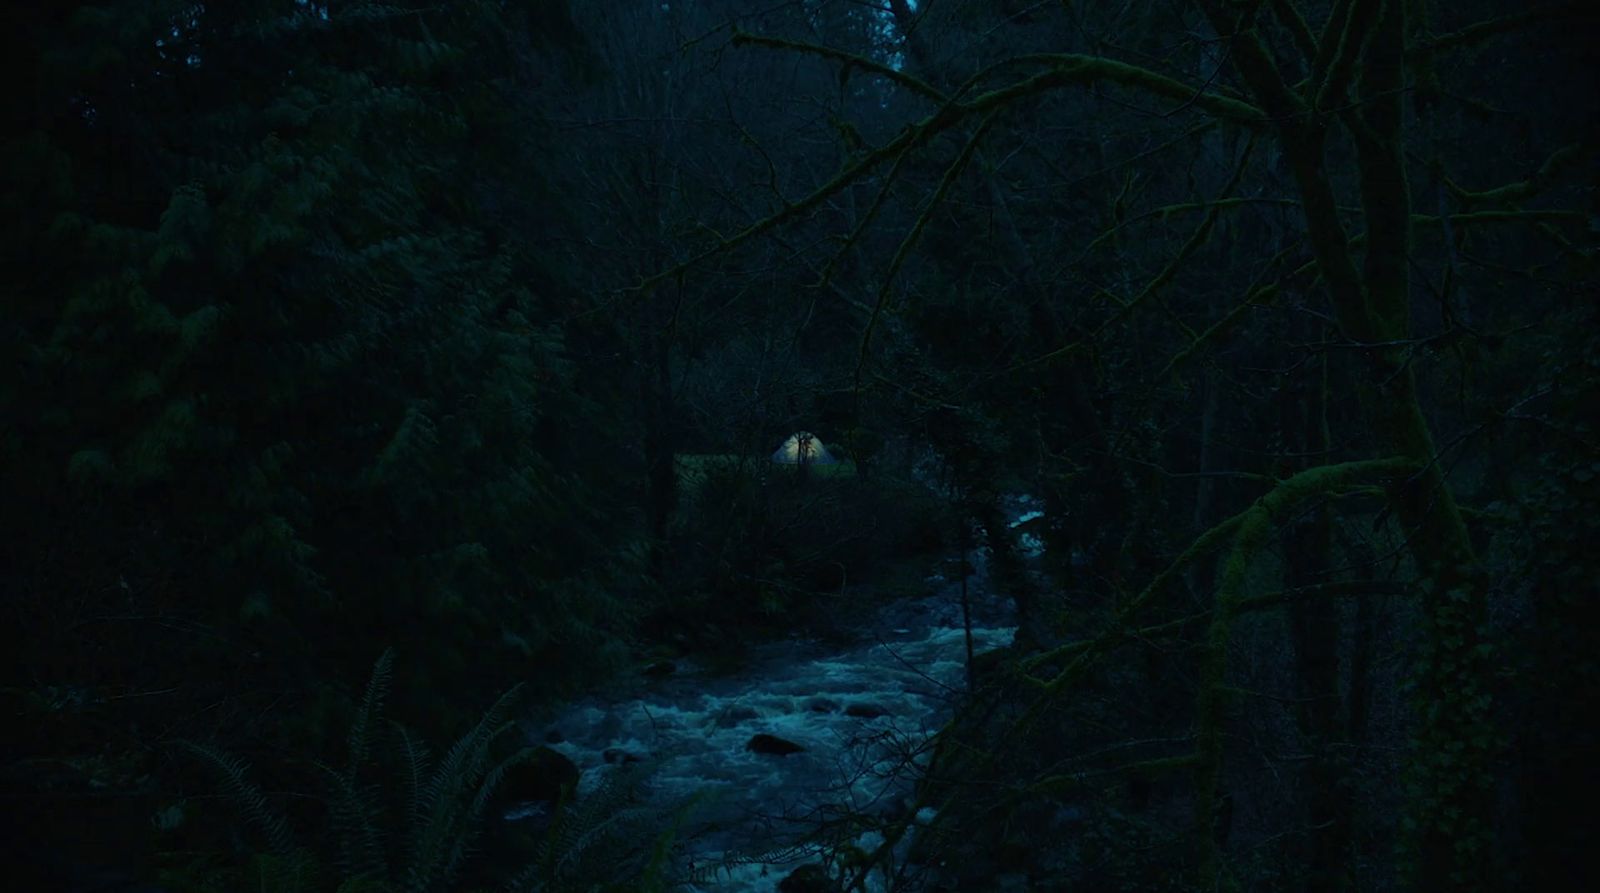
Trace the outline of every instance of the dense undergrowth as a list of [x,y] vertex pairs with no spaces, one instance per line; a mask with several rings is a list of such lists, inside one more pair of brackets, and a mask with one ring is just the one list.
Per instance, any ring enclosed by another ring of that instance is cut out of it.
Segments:
[[683,504],[671,536],[673,563],[663,585],[662,608],[645,621],[653,638],[681,641],[703,651],[731,647],[742,640],[805,629],[822,634],[844,631],[860,613],[885,599],[922,593],[923,579],[953,553],[956,529],[952,506],[909,477],[860,477],[851,463],[807,469],[803,474],[794,468],[724,456],[686,458],[692,470],[683,475]]

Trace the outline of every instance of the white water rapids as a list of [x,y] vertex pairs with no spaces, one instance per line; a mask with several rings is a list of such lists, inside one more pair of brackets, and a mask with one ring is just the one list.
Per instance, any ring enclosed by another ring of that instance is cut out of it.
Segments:
[[[702,795],[691,816],[689,845],[698,866],[719,861],[724,855],[764,853],[816,827],[820,817],[848,810],[879,815],[903,807],[916,771],[906,761],[950,715],[965,684],[966,648],[958,583],[933,577],[926,597],[895,601],[879,608],[857,644],[831,647],[804,640],[769,643],[737,674],[718,675],[681,661],[674,673],[620,699],[591,698],[574,704],[536,733],[581,768],[580,797],[594,790],[620,763],[637,759],[651,762],[650,797],[666,805]],[[988,590],[985,555],[980,549],[968,557],[976,571],[968,578],[975,654],[1010,644],[1015,631],[1011,603]],[[738,865],[699,889],[745,893],[768,893],[804,860]],[[784,756],[749,751],[746,744],[757,734],[772,735],[805,749]],[[1008,505],[1015,526],[1038,514],[1025,496]],[[853,842],[868,852],[882,840],[869,831]],[[1022,547],[1036,553],[1035,543],[1024,533]]]

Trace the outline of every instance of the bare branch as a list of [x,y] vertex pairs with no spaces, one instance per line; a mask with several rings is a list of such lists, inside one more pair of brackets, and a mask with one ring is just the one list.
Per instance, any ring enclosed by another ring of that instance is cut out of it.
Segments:
[[1496,37],[1540,23],[1566,18],[1594,20],[1594,10],[1586,4],[1568,2],[1548,4],[1505,17],[1478,22],[1451,33],[1408,48],[1406,52],[1407,61],[1443,50],[1461,48],[1486,42]]
[[928,83],[904,72],[864,56],[821,45],[735,30],[731,43],[736,46],[756,46],[805,53],[840,62],[847,66],[867,71],[891,81],[937,103],[947,102],[947,97]]
[[1470,191],[1446,179],[1446,186],[1458,198],[1469,203],[1485,203],[1514,202],[1531,198],[1550,186],[1557,176],[1568,166],[1581,159],[1584,143],[1574,143],[1556,150],[1536,172],[1526,179],[1481,191]]
[[808,212],[884,161],[923,145],[934,136],[976,115],[985,114],[1020,100],[1060,88],[1104,82],[1117,83],[1188,102],[1216,116],[1249,126],[1260,126],[1265,120],[1260,110],[1248,103],[1212,94],[1194,95],[1193,89],[1180,82],[1148,70],[1101,57],[1070,54],[1032,56],[1033,61],[1046,61],[1052,66],[1045,71],[979,95],[965,102],[951,102],[904,130],[897,137],[853,163],[810,194],[670,268],[648,277],[627,291],[645,291],[747,241]]
[[1291,0],[1271,0],[1272,13],[1288,31],[1297,49],[1310,66],[1318,56],[1318,44],[1303,16]]
[[898,247],[884,276],[875,305],[863,333],[854,379],[856,391],[860,390],[861,377],[875,328],[885,306],[896,276],[936,210],[940,207],[959,174],[968,164],[982,139],[995,119],[997,112],[991,112],[980,124],[956,158],[949,166],[928,203]]

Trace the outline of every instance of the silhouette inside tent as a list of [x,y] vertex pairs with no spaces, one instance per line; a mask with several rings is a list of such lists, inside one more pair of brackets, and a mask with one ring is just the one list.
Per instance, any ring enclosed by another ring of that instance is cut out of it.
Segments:
[[790,436],[771,456],[774,463],[799,466],[836,464],[838,460],[832,456],[821,441],[809,432],[801,431]]

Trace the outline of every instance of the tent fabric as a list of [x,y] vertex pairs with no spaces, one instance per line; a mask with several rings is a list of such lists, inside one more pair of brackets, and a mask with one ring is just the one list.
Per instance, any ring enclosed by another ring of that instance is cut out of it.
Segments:
[[832,456],[821,441],[809,432],[800,431],[790,436],[771,456],[774,463],[799,465],[801,464],[814,465],[834,464],[838,461]]

